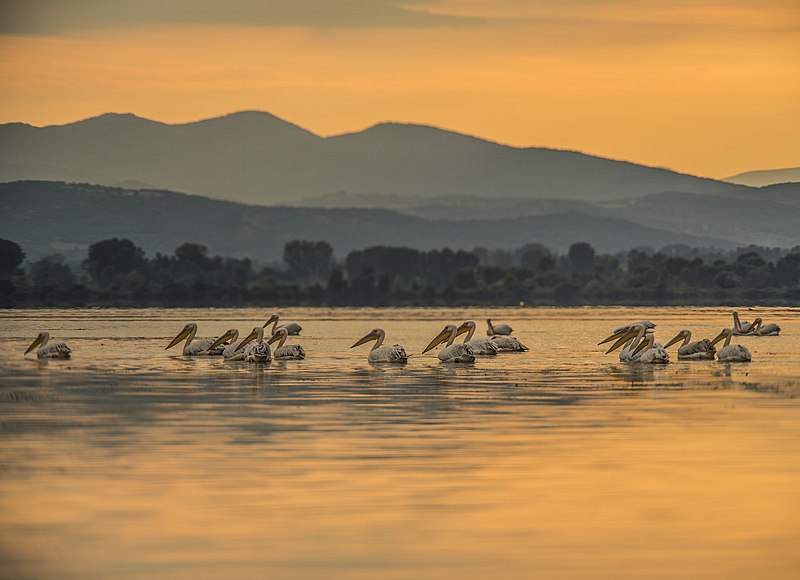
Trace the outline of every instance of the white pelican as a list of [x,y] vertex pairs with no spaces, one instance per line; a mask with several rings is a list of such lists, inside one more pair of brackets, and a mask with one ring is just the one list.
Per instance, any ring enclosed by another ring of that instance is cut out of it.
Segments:
[[270,324],[274,324],[272,330],[271,335],[275,334],[278,328],[286,328],[289,335],[299,335],[302,329],[301,326],[293,322],[286,323],[279,326],[278,323],[280,319],[279,315],[273,314],[267,321],[264,325],[264,329]]
[[469,346],[475,355],[496,355],[500,348],[497,343],[490,339],[486,338],[482,338],[472,339],[476,329],[476,323],[473,321],[466,321],[459,326],[456,332],[456,337],[466,332],[467,334],[462,344]]
[[50,336],[48,332],[40,332],[35,340],[33,341],[24,354],[29,354],[35,347],[40,346],[36,352],[38,358],[51,358],[66,359],[71,357],[71,348],[64,342],[59,342],[49,343]]
[[781,330],[781,329],[777,324],[771,323],[762,326],[762,319],[759,317],[753,321],[752,330],[752,334],[756,336],[778,336]]
[[244,351],[236,351],[240,343],[236,343],[239,337],[239,330],[232,328],[223,333],[208,349],[212,350],[223,345],[223,350],[222,355],[225,360],[238,361],[244,360]]
[[683,343],[678,349],[678,360],[712,360],[715,358],[716,350],[711,344],[710,340],[704,339],[690,343],[692,336],[692,332],[687,329],[682,330],[664,346],[665,350],[682,339]]
[[712,346],[724,338],[726,339],[724,344],[717,354],[717,358],[719,362],[750,362],[752,358],[751,354],[747,348],[740,344],[731,344],[731,339],[735,331],[731,328],[724,328],[716,338],[711,341]]
[[530,349],[514,337],[506,336],[493,336],[490,340],[495,343],[499,351],[522,352]]
[[508,335],[512,334],[513,330],[509,325],[502,323],[495,325],[493,325],[490,319],[486,319],[487,325],[487,335],[491,337],[497,335]]
[[242,360],[246,362],[257,363],[266,363],[271,362],[272,358],[270,347],[268,343],[263,341],[264,331],[263,327],[254,327],[250,334],[242,340],[236,348],[236,352],[242,352],[243,356]]
[[300,360],[305,359],[305,351],[301,345],[284,345],[285,342],[289,334],[285,326],[277,329],[276,333],[271,336],[267,342],[269,345],[279,340],[279,344],[274,353],[274,358],[277,360]]
[[217,337],[200,339],[196,342],[193,341],[197,332],[197,325],[194,323],[189,323],[184,328],[170,343],[165,349],[166,350],[171,348],[185,339],[186,341],[183,350],[183,355],[187,356],[202,355],[210,355],[217,356],[222,355],[225,346],[219,345],[212,350],[208,348],[217,341]]
[[385,337],[385,331],[380,328],[376,328],[360,339],[349,348],[354,348],[373,340],[376,341],[368,355],[368,361],[374,363],[380,362],[401,363],[407,362],[408,356],[403,346],[397,344],[390,346],[381,346]]
[[619,360],[622,362],[640,362],[650,364],[661,364],[669,362],[669,355],[660,344],[656,344],[650,328],[648,328],[645,324],[637,323],[630,326],[627,332],[621,335],[615,343],[606,352],[607,355],[621,346],[626,345],[619,354]]
[[733,319],[734,323],[732,331],[734,335],[749,335],[753,333],[753,324],[746,321],[740,321],[739,316],[737,311],[733,311]]
[[462,344],[453,344],[457,334],[457,330],[455,325],[449,324],[436,336],[422,352],[423,354],[440,344],[447,341],[447,345],[438,353],[438,357],[442,362],[465,363],[474,361],[474,355],[472,350],[468,345]]

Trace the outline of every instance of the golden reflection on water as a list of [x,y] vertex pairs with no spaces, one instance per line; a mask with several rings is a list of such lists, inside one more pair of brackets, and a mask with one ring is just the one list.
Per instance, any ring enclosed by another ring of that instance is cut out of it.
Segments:
[[[5,576],[44,578],[259,578],[558,577],[575,578],[794,578],[800,568],[800,333],[797,309],[762,309],[758,314],[783,326],[782,337],[739,338],[754,354],[750,365],[674,362],[662,368],[641,368],[604,355],[596,342],[618,323],[648,317],[658,323],[657,336],[663,343],[684,327],[712,337],[731,320],[724,309],[579,309],[479,311],[416,309],[294,309],[281,313],[305,326],[299,338],[310,358],[257,368],[210,359],[185,359],[162,348],[186,321],[198,321],[201,336],[218,333],[232,325],[248,329],[270,313],[254,310],[148,310],[11,311],[0,314],[0,557]],[[402,367],[370,366],[364,350],[347,347],[377,324],[387,329],[387,339],[417,354],[445,322],[487,316],[511,323],[531,352],[503,355],[460,368],[440,364],[433,354],[415,355]],[[22,359],[21,353],[39,329],[71,344],[75,358],[42,364]]]

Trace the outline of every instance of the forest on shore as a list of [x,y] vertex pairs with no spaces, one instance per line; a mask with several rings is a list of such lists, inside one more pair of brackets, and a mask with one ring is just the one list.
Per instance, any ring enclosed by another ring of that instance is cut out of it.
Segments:
[[442,249],[423,251],[410,248],[377,246],[351,252],[342,260],[337,260],[329,242],[297,240],[285,244],[281,266],[257,266],[252,260],[208,255],[206,246],[185,242],[170,255],[157,254],[150,258],[130,240],[115,238],[98,241],[89,247],[85,261],[71,265],[58,255],[26,262],[24,250],[15,242],[0,238],[0,307],[76,307],[99,306],[132,307],[163,306],[210,307],[247,306],[426,306],[481,305],[485,306],[592,305],[800,305],[800,245],[790,250],[752,246],[727,252],[675,246],[656,251],[647,247],[616,254],[597,254],[590,244],[578,241],[561,257],[540,244],[529,244],[513,251],[477,248],[472,251]]

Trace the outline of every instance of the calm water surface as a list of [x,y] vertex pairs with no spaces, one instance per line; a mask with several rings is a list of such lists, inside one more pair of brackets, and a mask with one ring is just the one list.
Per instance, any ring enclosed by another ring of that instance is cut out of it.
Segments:
[[[256,309],[50,310],[0,312],[0,576],[35,578],[483,578],[493,575],[505,578],[798,578],[800,564],[800,309],[763,309],[745,314],[781,324],[782,337],[739,337],[753,353],[753,363],[676,362],[657,369],[622,364],[595,345],[613,326],[646,317],[658,324],[656,336],[663,344],[683,327],[710,338],[731,321],[729,309],[584,308],[507,310],[383,309],[286,309],[282,315],[301,324],[308,360],[257,366],[206,358],[187,359],[164,347],[186,322],[197,321],[200,336],[216,335],[233,325],[245,333],[271,313]],[[510,324],[531,352],[479,359],[474,365],[442,365],[433,353],[418,354],[444,323],[476,318],[482,335],[486,316]],[[405,367],[372,366],[366,360],[368,346],[350,350],[350,345],[377,325],[414,355]],[[73,347],[73,360],[38,363],[21,355],[40,329]]]

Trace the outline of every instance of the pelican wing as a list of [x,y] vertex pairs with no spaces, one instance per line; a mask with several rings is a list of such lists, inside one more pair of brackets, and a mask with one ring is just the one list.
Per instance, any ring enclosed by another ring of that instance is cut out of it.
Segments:
[[403,346],[396,344],[389,346],[382,346],[371,350],[368,356],[368,360],[371,362],[387,362],[398,363],[407,362],[408,356]]
[[495,336],[490,339],[498,346],[499,350],[500,351],[523,352],[529,350],[528,347],[523,344],[517,339],[513,337],[501,336]]
[[71,354],[71,349],[65,342],[57,342],[55,343],[49,343],[37,350],[37,358],[61,358],[63,359],[70,358]]
[[453,344],[446,347],[439,352],[438,357],[442,362],[449,362],[460,363],[473,362],[475,358],[473,350],[468,345],[462,344]]
[[272,358],[269,344],[263,342],[252,342],[245,347],[243,360],[246,362],[255,363],[265,363],[270,362]]
[[475,355],[496,355],[500,349],[499,345],[496,341],[489,339],[474,339],[463,343],[470,347]]
[[279,347],[275,350],[274,357],[276,359],[287,359],[300,360],[305,359],[305,351],[301,345],[285,345]]

